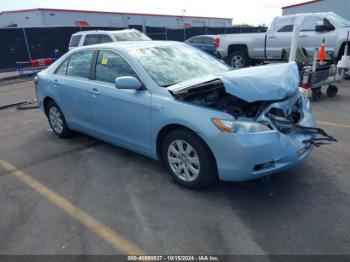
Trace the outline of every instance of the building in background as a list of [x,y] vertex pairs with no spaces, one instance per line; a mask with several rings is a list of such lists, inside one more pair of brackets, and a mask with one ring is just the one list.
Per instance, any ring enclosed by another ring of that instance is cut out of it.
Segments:
[[37,8],[39,9],[33,9],[9,11],[0,12],[0,27],[51,27],[74,26],[110,27],[127,27],[131,25],[138,25],[154,27],[165,27],[175,29],[194,27],[232,27],[232,18],[203,17],[151,14],[124,13],[116,12],[87,11],[81,10],[47,9]]
[[309,1],[302,3],[288,6],[282,7],[283,15],[287,15],[301,13],[306,13],[325,12],[329,12],[331,11],[348,20],[350,20],[350,0],[315,0],[313,1]]

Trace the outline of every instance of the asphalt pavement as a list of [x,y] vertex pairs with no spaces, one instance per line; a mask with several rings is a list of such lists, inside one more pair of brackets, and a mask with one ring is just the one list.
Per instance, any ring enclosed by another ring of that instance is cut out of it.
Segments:
[[[334,98],[323,96],[321,102],[313,103],[313,111],[321,127],[337,138],[340,142],[317,149],[299,166],[272,176],[268,182],[255,181],[243,183],[225,183],[219,182],[204,190],[196,191],[185,189],[173,183],[160,163],[137,154],[79,134],[68,140],[58,139],[50,129],[46,118],[38,109],[22,110],[11,108],[0,110],[0,160],[13,166],[0,165],[0,254],[128,254],[137,248],[148,254],[289,254],[350,254],[350,82],[341,85],[338,96]],[[31,81],[0,86],[0,101],[18,101],[32,98],[34,93]],[[131,245],[121,249],[123,242]]]

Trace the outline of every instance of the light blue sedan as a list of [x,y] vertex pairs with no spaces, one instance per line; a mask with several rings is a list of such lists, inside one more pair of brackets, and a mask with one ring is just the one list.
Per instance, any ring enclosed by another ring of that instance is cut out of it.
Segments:
[[244,181],[266,176],[293,166],[306,157],[313,150],[312,141],[314,134],[308,129],[315,126],[309,103],[298,87],[299,79],[297,67],[295,63],[255,67],[235,71],[209,55],[197,49],[182,43],[163,41],[149,41],[147,42],[128,42],[97,45],[79,48],[67,53],[47,69],[38,74],[36,83],[37,101],[46,115],[53,130],[58,137],[65,138],[69,136],[72,130],[81,132],[119,146],[162,161],[175,181],[189,188],[201,188],[218,179],[225,181]]

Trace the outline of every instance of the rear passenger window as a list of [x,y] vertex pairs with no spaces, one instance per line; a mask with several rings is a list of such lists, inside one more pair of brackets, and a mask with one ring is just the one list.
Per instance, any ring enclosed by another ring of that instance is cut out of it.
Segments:
[[100,35],[98,34],[88,34],[90,35],[86,35],[85,38],[84,42],[84,46],[89,45],[97,44],[100,43]]
[[59,75],[66,75],[67,67],[69,59],[66,59],[58,68],[55,73]]
[[74,35],[76,36],[72,36],[71,41],[70,39],[69,47],[77,47],[79,44],[80,40],[82,36],[80,35]]
[[203,37],[203,43],[209,45],[214,45],[214,39],[209,37]]
[[329,24],[329,21],[323,17],[319,16],[311,16],[304,18],[301,31],[315,31],[317,25],[325,25]]
[[202,44],[203,42],[203,38],[201,37],[196,37],[192,39],[191,42],[191,43],[198,44]]
[[106,43],[113,42],[113,41],[110,36],[106,35],[101,35],[100,38],[100,43]]
[[84,51],[72,54],[69,60],[66,75],[71,76],[83,78],[88,78],[90,69],[90,66],[94,51]]
[[96,66],[95,80],[110,83],[114,83],[117,77],[128,76],[132,76],[138,78],[137,74],[135,72],[127,61],[123,57],[116,53],[109,51],[99,51]]

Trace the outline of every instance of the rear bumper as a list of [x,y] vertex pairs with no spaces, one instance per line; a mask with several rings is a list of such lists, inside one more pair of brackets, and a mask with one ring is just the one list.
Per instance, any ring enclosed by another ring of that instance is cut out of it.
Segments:
[[221,55],[219,51],[215,51],[214,54],[214,55],[217,59],[225,61],[223,60],[225,60],[223,56]]

